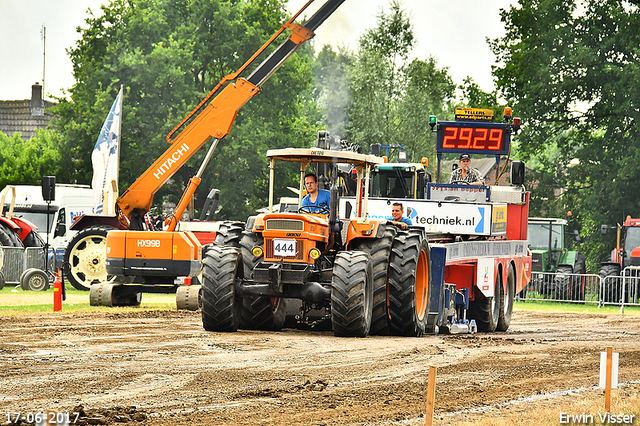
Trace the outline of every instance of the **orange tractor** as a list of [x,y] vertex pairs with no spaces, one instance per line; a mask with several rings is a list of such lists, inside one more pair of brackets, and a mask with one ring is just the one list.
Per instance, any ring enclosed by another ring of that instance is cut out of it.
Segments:
[[[363,337],[370,334],[422,335],[427,327],[431,286],[430,251],[424,229],[399,229],[384,219],[370,219],[367,212],[370,173],[372,166],[383,162],[382,158],[358,153],[317,148],[305,149],[268,150],[270,164],[269,211],[249,218],[238,244],[214,245],[207,248],[203,262],[202,295],[202,319],[205,330],[234,331],[240,328],[275,330],[283,328],[287,322],[317,326],[323,323],[330,325],[335,335]],[[275,212],[273,207],[274,169],[277,161],[300,163],[299,208],[297,212]],[[332,167],[330,178],[330,207],[319,210],[301,205],[305,171],[313,163]],[[356,177],[355,192],[355,216],[350,219],[339,219],[338,214],[338,194],[345,191],[345,182],[338,170],[339,165],[352,165]]]

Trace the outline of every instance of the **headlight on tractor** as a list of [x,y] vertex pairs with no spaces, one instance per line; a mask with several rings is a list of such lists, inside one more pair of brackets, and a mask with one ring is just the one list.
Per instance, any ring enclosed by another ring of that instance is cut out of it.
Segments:
[[252,253],[256,258],[261,256],[263,255],[263,251],[262,247],[258,246],[256,246],[252,248]]
[[309,257],[314,260],[318,259],[320,257],[321,253],[317,248],[312,248],[309,253]]

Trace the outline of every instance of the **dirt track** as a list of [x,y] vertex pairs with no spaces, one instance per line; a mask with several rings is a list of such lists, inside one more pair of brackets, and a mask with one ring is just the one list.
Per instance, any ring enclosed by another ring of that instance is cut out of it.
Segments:
[[[491,416],[489,406],[556,391],[593,387],[598,381],[599,352],[612,345],[620,354],[620,382],[635,381],[624,390],[640,397],[640,317],[627,315],[558,314],[516,311],[508,333],[412,338],[389,337],[337,338],[330,333],[287,329],[281,332],[241,331],[229,334],[204,332],[198,312],[142,311],[2,318],[0,394],[0,422],[7,422],[7,413],[42,411],[55,408],[62,412],[82,411],[79,425],[92,418],[93,424],[192,425],[357,425],[424,424],[425,397],[429,364],[437,366],[436,424],[447,425],[475,419],[476,414],[460,410],[486,407],[478,412]],[[513,405],[512,411],[527,410],[526,403]],[[601,395],[603,391],[585,391]]]

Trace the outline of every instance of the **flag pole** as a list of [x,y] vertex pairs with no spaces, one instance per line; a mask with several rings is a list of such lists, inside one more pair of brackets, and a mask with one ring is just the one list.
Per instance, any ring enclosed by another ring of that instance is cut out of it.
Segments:
[[119,173],[120,151],[122,142],[122,138],[121,127],[123,116],[123,85],[121,85],[118,97],[119,99],[119,107],[118,134],[118,139],[116,159],[116,165],[115,182],[113,196],[113,203],[112,207],[115,213],[115,202],[118,197],[119,189],[118,190],[119,182]]

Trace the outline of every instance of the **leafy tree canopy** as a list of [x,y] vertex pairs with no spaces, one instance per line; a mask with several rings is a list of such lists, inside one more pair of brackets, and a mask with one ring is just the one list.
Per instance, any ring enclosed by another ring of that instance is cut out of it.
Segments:
[[[76,82],[69,91],[70,99],[60,99],[54,112],[58,115],[57,129],[64,136],[61,162],[62,180],[90,183],[92,173],[90,155],[102,124],[121,84],[125,86],[120,167],[120,187],[125,189],[168,148],[165,135],[226,75],[238,69],[287,19],[284,0],[114,0],[103,8],[101,17],[90,16],[86,21],[86,28],[78,30],[81,38],[69,52]],[[206,170],[196,196],[196,206],[200,207],[211,186],[221,189],[221,209],[219,218],[245,219],[256,208],[265,206],[267,194],[266,149],[307,144],[315,136],[317,116],[312,96],[311,48],[307,46],[299,50],[262,88],[262,92],[241,110],[231,132],[219,145]],[[195,174],[207,150],[202,148],[156,195],[156,204],[163,200],[178,201],[190,176]],[[283,188],[288,181],[286,174],[280,176]]]
[[409,59],[415,40],[409,17],[399,1],[392,0],[388,14],[383,10],[378,14],[376,27],[369,30],[360,38],[358,50],[348,67],[350,100],[347,109],[346,138],[360,145],[366,150],[371,143],[404,145],[411,159],[416,160],[433,153],[434,137],[427,124],[429,115],[436,115],[442,118],[451,110],[450,104],[454,97],[456,87],[448,73],[447,68],[439,68],[434,58],[420,59]]
[[0,190],[7,185],[39,185],[41,176],[58,174],[60,170],[59,163],[61,155],[57,147],[60,142],[59,135],[52,131],[36,130],[36,136],[24,142],[18,132],[11,137],[0,132]]
[[507,35],[489,42],[499,64],[493,69],[497,84],[504,98],[515,101],[515,107],[523,117],[525,126],[519,138],[521,152],[525,159],[534,159],[538,169],[532,207],[532,214],[563,217],[569,209],[573,214],[574,226],[582,226],[582,235],[592,239],[580,249],[589,253],[591,271],[614,244],[613,236],[603,240],[598,233],[601,224],[612,224],[623,221],[626,215],[640,216],[640,198],[634,196],[640,176],[640,136],[638,126],[640,115],[640,12],[637,2],[614,0],[579,2],[575,0],[521,0],[519,4],[501,12]]

